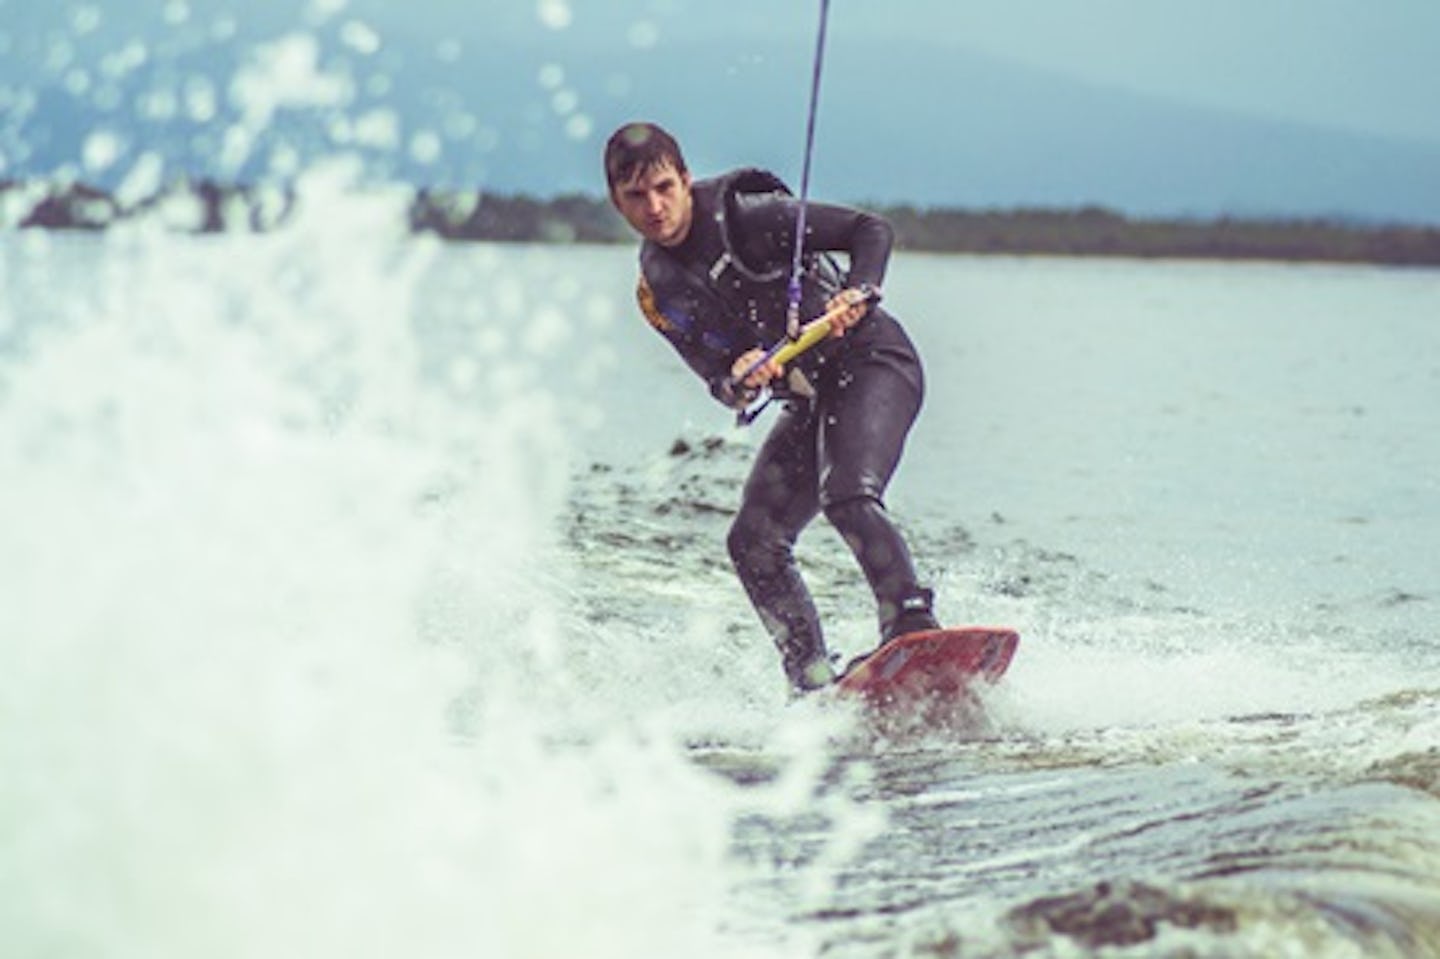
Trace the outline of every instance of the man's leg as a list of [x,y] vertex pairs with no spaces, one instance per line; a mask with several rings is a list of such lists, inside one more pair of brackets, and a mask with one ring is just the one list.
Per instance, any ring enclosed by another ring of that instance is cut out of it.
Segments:
[[931,591],[920,586],[908,546],[886,511],[882,497],[903,453],[905,440],[921,406],[923,388],[917,362],[910,368],[889,359],[859,359],[841,377],[824,404],[819,442],[821,498],[826,516],[851,547],[875,596],[882,642],[903,633],[937,627]]
[[801,691],[826,685],[833,677],[815,605],[794,561],[793,548],[800,531],[820,512],[816,473],[815,420],[810,410],[785,410],[760,449],[744,488],[742,503],[727,540],[730,556],[743,586],[782,655],[783,668],[793,687]]
[[882,642],[906,633],[938,628],[939,624],[933,613],[933,592],[919,585],[909,548],[880,500],[866,494],[830,504],[825,510],[826,516],[841,534],[858,560],[876,599],[878,624]]

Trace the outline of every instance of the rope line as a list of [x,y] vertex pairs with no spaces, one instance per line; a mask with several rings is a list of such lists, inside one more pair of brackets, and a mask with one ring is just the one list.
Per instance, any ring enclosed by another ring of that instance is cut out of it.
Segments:
[[793,340],[797,339],[801,331],[799,312],[802,293],[801,288],[802,265],[806,226],[806,211],[823,61],[830,0],[821,0],[819,21],[812,73],[811,89],[806,128],[801,184],[791,276],[788,285],[788,302],[786,324],[787,337]]

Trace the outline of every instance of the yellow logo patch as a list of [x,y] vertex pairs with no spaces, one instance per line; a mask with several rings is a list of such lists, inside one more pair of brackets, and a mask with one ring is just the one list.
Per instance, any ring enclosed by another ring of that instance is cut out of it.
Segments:
[[663,315],[658,306],[654,295],[643,274],[639,277],[636,293],[638,302],[645,317],[651,326],[663,333],[674,331],[674,325]]

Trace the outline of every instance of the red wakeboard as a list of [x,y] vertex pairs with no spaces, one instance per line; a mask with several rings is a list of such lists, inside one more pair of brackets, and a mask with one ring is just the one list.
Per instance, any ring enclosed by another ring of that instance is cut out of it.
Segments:
[[1015,653],[1019,640],[1018,632],[1006,627],[972,627],[920,631],[900,636],[888,642],[848,671],[837,683],[838,690],[863,697],[868,705],[885,710],[969,700],[974,682],[994,683],[1005,673]]

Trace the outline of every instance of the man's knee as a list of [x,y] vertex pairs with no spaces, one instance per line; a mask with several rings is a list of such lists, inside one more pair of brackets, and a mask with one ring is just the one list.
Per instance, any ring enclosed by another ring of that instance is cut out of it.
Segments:
[[832,467],[822,476],[820,492],[820,507],[829,518],[833,511],[851,508],[877,508],[884,511],[883,499],[888,477],[872,469],[849,467]]
[[738,567],[749,551],[754,540],[753,533],[742,512],[732,523],[727,534],[726,541],[727,550],[732,561]]
[[742,510],[731,524],[726,539],[727,549],[732,560],[737,566],[756,563],[760,558],[788,552],[789,544],[783,530],[762,513]]
[[839,529],[865,524],[865,520],[886,515],[886,510],[878,495],[871,492],[862,491],[827,501],[823,507],[826,518]]

